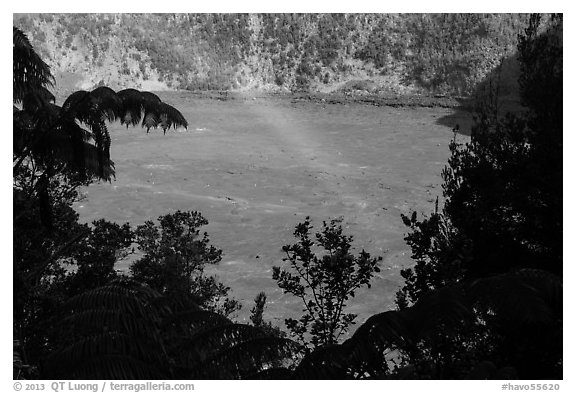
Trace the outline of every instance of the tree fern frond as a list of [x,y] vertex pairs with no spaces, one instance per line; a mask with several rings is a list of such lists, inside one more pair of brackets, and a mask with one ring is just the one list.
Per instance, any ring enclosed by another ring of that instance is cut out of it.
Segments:
[[563,298],[563,285],[562,278],[552,273],[537,269],[522,269],[511,273],[519,277],[528,285],[535,289],[539,295],[557,316],[562,314]]
[[116,310],[104,309],[92,309],[88,310],[81,310],[67,316],[63,319],[61,324],[63,328],[72,334],[79,331],[84,335],[89,335],[101,332],[102,330],[124,332],[133,337],[151,337],[155,335],[157,327],[150,323],[149,318],[141,318],[130,315],[130,316]]
[[110,149],[111,139],[106,125],[103,121],[101,122],[96,122],[91,125],[91,128],[97,151],[98,160],[99,168],[99,178],[109,180],[104,177],[106,168],[110,166],[109,162],[110,160]]
[[53,86],[54,82],[54,78],[49,67],[38,55],[34,50],[27,37],[20,29],[13,27],[13,102],[20,103],[27,94],[42,87]]
[[162,379],[169,379],[170,375],[166,367],[136,358],[132,356],[124,354],[105,354],[77,360],[77,363],[69,365],[59,365],[59,369],[64,371],[54,373],[49,366],[47,367],[49,375],[54,378],[69,379],[96,380],[108,379],[119,380],[139,380]]
[[187,128],[188,123],[182,114],[176,109],[170,105],[163,102],[160,109],[161,124],[165,134],[167,129],[170,129],[170,127],[176,128],[181,127]]
[[178,325],[181,330],[185,331],[186,335],[191,335],[199,332],[205,329],[213,328],[217,326],[232,324],[230,320],[222,315],[206,310],[199,309],[195,310],[188,310],[174,313],[170,319],[170,322]]
[[411,324],[417,328],[420,336],[432,333],[437,330],[439,326],[459,326],[468,323],[474,322],[476,317],[472,306],[472,302],[466,297],[461,285],[454,285],[441,288],[424,295],[407,313],[412,319]]
[[164,131],[172,127],[187,127],[187,122],[180,112],[176,109],[168,104],[164,103],[157,95],[149,92],[143,92],[133,89],[126,89],[118,92],[117,95],[122,102],[119,117],[122,124],[130,125],[134,126],[141,121],[142,126],[148,131],[152,128],[162,127]]
[[291,340],[282,338],[272,337],[259,337],[247,341],[219,352],[212,357],[207,359],[197,367],[191,370],[189,377],[201,379],[240,379],[253,375],[259,371],[276,366],[283,361],[292,362],[298,359],[302,349],[300,345]]
[[[426,294],[413,306],[400,311],[389,311],[372,316],[356,330],[352,337],[341,344],[319,349],[306,356],[293,374],[293,378],[333,378],[339,375],[340,378],[355,375],[381,375],[389,370],[386,355],[395,351],[412,352],[422,340],[432,342],[441,336],[450,336],[452,329],[456,335],[464,328],[486,324],[486,317],[496,331],[510,335],[516,332],[530,330],[531,326],[550,326],[548,337],[552,346],[559,341],[555,335],[562,334],[557,322],[561,320],[562,290],[561,279],[553,274],[536,270],[520,270],[520,271],[469,281],[465,281],[432,291]],[[485,367],[478,365],[477,373],[483,375],[487,372]]]
[[64,304],[64,309],[74,313],[78,310],[95,309],[109,309],[139,317],[145,317],[149,319],[158,321],[160,317],[155,311],[142,302],[136,291],[117,285],[108,285],[110,286],[101,287],[82,293],[73,297]]
[[148,133],[151,128],[157,128],[161,122],[160,115],[160,110],[162,103],[160,98],[156,95],[150,92],[144,92],[140,92],[144,114],[142,122],[142,127],[146,127]]
[[56,351],[49,356],[49,363],[56,363],[60,366],[72,366],[81,360],[111,354],[118,354],[130,356],[151,363],[159,363],[165,360],[162,345],[151,337],[146,338],[141,336],[135,337],[127,333],[123,333],[115,331],[105,331],[98,334],[77,336],[72,340],[70,344]]
[[292,378],[297,379],[350,379],[353,374],[349,371],[358,367],[354,362],[355,358],[351,356],[350,345],[342,344],[343,345],[333,344],[317,348],[311,353],[306,356],[298,365],[292,374]]
[[[62,306],[62,317],[58,323],[60,335],[55,338],[57,349],[48,356],[46,365],[47,373],[53,377],[74,375],[93,376],[97,375],[128,378],[140,377],[149,379],[159,374],[141,374],[134,370],[133,364],[146,365],[145,369],[167,371],[169,362],[160,332],[162,310],[157,310],[154,304],[159,295],[143,286],[128,282],[118,282],[113,285],[98,288],[73,297]],[[114,371],[103,363],[107,359],[116,361],[119,369]]]
[[170,375],[166,368],[156,365],[129,356],[111,355],[109,354],[104,356],[100,356],[81,363],[73,369],[72,379],[77,379],[100,380],[104,379],[123,380],[147,380],[170,379]]
[[47,89],[43,86],[38,88],[27,92],[24,96],[22,100],[22,106],[24,110],[31,112],[35,111],[49,103],[55,103],[55,96]]
[[78,90],[71,94],[67,98],[62,105],[62,110],[66,113],[68,117],[72,118],[76,117],[77,112],[81,110],[83,106],[86,106],[88,102],[89,92],[82,90]]
[[75,118],[84,123],[89,125],[106,121],[114,121],[121,116],[122,104],[122,100],[113,90],[105,86],[101,86],[90,92],[80,90],[73,93],[66,99],[62,107],[68,117]]
[[148,130],[146,131],[149,132],[150,128],[156,128],[161,124],[161,120],[159,114],[155,111],[157,110],[149,110],[145,112],[142,122],[142,127],[144,127]]
[[140,92],[141,98],[143,102],[144,108],[144,110],[150,110],[158,107],[158,105],[162,102],[160,98],[155,94],[150,92],[145,91],[141,91],[143,92]]
[[130,277],[121,276],[121,277],[115,279],[109,284],[115,286],[119,286],[128,290],[137,295],[141,302],[148,307],[154,307],[161,313],[171,312],[166,306],[164,302],[165,298],[152,288]]
[[371,357],[373,353],[382,354],[386,348],[403,348],[412,346],[417,338],[417,329],[412,322],[414,318],[410,313],[394,311],[389,311],[371,316],[365,323],[360,326],[352,336],[341,345],[346,349],[346,355],[359,365],[364,358]]
[[484,308],[496,314],[497,318],[511,329],[527,324],[549,324],[561,316],[562,298],[562,283],[560,278],[551,273],[537,270],[523,270],[473,281],[469,286],[469,295],[477,304],[481,304]]
[[140,123],[144,109],[144,104],[142,99],[141,94],[138,90],[132,89],[127,89],[116,92],[122,102],[120,114],[120,118],[121,124],[125,124],[128,126],[135,126]]
[[62,144],[60,153],[65,157],[69,163],[73,163],[78,172],[88,177],[97,176],[105,179],[109,179],[114,176],[114,163],[109,159],[104,162],[99,161],[99,148],[92,143],[92,133],[84,129],[74,122],[69,122],[63,129],[67,143]]
[[185,356],[186,362],[188,367],[193,367],[211,357],[222,350],[222,348],[233,347],[247,341],[266,336],[261,330],[249,325],[237,324],[226,324],[215,327],[206,328],[178,343],[179,349]]
[[[81,90],[73,93],[67,98],[61,108],[50,103],[54,96],[45,89],[40,88],[26,95],[25,107],[29,112],[14,111],[14,130],[15,138],[14,147],[16,167],[22,163],[26,147],[37,157],[43,156],[52,160],[57,159],[74,169],[84,177],[96,176],[108,181],[115,175],[114,164],[110,158],[110,150],[111,138],[105,122],[119,120],[122,124],[135,125],[142,121],[142,126],[148,129],[161,126],[165,131],[171,127],[187,126],[187,122],[179,111],[167,104],[161,102],[160,98],[152,93],[128,89],[116,93],[108,87],[99,87],[90,92]],[[91,135],[90,140],[77,122],[89,128]],[[92,143],[94,147],[88,145]]]
[[92,107],[100,112],[102,120],[106,120],[112,122],[119,118],[122,110],[122,99],[110,88],[105,86],[101,86],[90,92],[90,103]]

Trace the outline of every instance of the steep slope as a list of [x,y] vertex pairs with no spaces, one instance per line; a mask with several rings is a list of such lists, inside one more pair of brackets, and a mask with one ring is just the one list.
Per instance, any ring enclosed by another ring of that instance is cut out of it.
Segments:
[[12,21],[30,36],[32,42],[60,77],[62,88],[69,84],[70,75],[77,75],[72,87],[90,87],[100,82],[113,87],[130,86],[147,89],[236,90],[255,89],[295,91],[314,91],[355,90],[377,92],[467,95],[507,57],[515,50],[517,34],[524,28],[527,16],[518,14],[15,14]]

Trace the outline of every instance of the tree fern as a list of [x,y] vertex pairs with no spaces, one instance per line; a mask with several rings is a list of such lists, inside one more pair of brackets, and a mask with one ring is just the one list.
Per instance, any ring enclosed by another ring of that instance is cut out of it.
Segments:
[[[117,93],[107,87],[99,87],[91,91],[78,91],[70,95],[61,107],[55,104],[55,96],[47,89],[53,85],[53,77],[47,64],[43,62],[34,50],[25,34],[15,27],[13,33],[13,171],[15,188],[24,189],[23,181],[36,183],[27,189],[34,191],[29,197],[36,200],[42,208],[43,225],[51,227],[51,194],[48,188],[52,177],[62,175],[86,184],[95,179],[111,180],[115,173],[114,164],[110,157],[111,139],[107,123],[118,120],[127,125],[136,125],[142,117],[142,127],[151,128],[161,127],[165,131],[171,128],[187,127],[187,121],[178,110],[163,102],[154,94],[130,89]],[[29,176],[20,176],[25,171],[33,171]]]
[[[171,128],[187,127],[187,121],[178,110],[163,102],[153,93],[127,89],[117,93],[107,87],[98,87],[91,91],[76,91],[66,99],[61,107],[53,104],[55,100],[54,95],[46,89],[53,84],[53,77],[47,64],[43,62],[33,49],[25,34],[18,29],[14,28],[13,78],[14,104],[22,104],[22,109],[14,108],[14,129],[15,139],[20,146],[14,153],[14,170],[18,169],[26,159],[38,159],[50,157],[68,165],[81,174],[109,180],[114,173],[109,154],[110,138],[106,123],[120,120],[122,124],[135,126],[142,119],[142,127],[151,128],[161,127],[165,131]],[[79,159],[84,152],[90,155],[84,164]],[[94,149],[98,166],[94,169]],[[77,123],[84,125],[88,130],[78,127]]]
[[[356,330],[352,337],[341,344],[319,348],[305,358],[289,377],[306,379],[337,378],[500,378],[519,377],[531,369],[531,377],[557,378],[561,366],[562,324],[562,283],[560,278],[550,273],[533,269],[519,271],[476,280],[470,280],[428,292],[414,306],[398,311],[389,311],[372,316]],[[503,358],[499,358],[498,345],[512,345],[514,349]],[[528,357],[535,352],[539,354],[539,358]],[[451,348],[456,353],[447,353]]]
[[115,284],[92,290],[72,298],[63,305],[61,321],[58,325],[56,343],[59,348],[46,359],[45,366],[46,376],[52,378],[83,379],[136,379],[143,378],[152,379],[169,377],[169,363],[162,339],[160,328],[161,316],[165,310],[155,304],[155,300],[160,296],[138,284],[122,285]]
[[[99,87],[92,91],[78,91],[69,96],[61,107],[47,102],[41,105],[37,102],[40,96],[38,95],[20,111],[14,112],[16,140],[28,148],[21,148],[15,158],[20,163],[23,156],[38,160],[48,157],[56,158],[78,172],[87,176],[95,176],[108,180],[114,175],[113,164],[109,157],[110,144],[110,136],[106,123],[118,120],[127,125],[137,125],[133,120],[143,118],[142,125],[148,129],[162,127],[164,132],[172,127],[187,127],[187,122],[180,112],[168,104],[150,98],[151,93],[132,90],[130,95],[115,93],[111,88]],[[80,160],[83,152],[87,155],[84,161]],[[99,166],[94,166],[94,157]],[[85,125],[86,130],[77,124]]]
[[234,379],[250,377],[268,368],[292,366],[299,360],[303,349],[296,342],[271,335],[263,330],[252,326],[233,323],[223,316],[197,308],[185,312],[173,313],[158,293],[138,283],[121,281],[110,285],[94,289],[71,298],[63,305],[61,314],[57,315],[59,322],[50,336],[53,344],[57,349],[44,361],[44,376],[48,378],[83,379],[151,379],[175,377],[179,379]]
[[218,351],[195,367],[190,370],[190,376],[194,379],[242,379],[271,367],[276,367],[282,365],[292,365],[297,359],[302,349],[300,345],[291,340],[272,336],[261,336],[245,340],[238,344],[229,347],[227,346]]
[[202,310],[193,310],[189,312],[180,312],[170,318],[171,329],[167,329],[167,348],[175,364],[176,376],[180,379],[236,379],[249,378],[270,367],[293,366],[300,358],[303,352],[300,345],[290,340],[278,337],[263,329],[248,325],[233,323],[227,318],[213,312]]

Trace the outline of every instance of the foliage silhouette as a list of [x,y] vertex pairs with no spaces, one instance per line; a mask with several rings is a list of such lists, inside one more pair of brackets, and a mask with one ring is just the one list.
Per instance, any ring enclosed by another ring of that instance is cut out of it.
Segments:
[[265,306],[266,300],[266,296],[264,292],[260,292],[254,299],[255,304],[251,311],[250,319],[254,326],[262,326],[264,322],[263,321],[263,314]]
[[229,289],[213,277],[204,276],[204,268],[206,264],[215,264],[221,261],[222,251],[209,244],[208,234],[204,232],[201,236],[199,228],[209,223],[199,212],[183,212],[179,210],[171,214],[160,216],[158,225],[151,221],[147,221],[136,228],[134,235],[140,251],[144,253],[143,257],[129,266],[133,278],[148,285],[176,302],[183,303],[190,301],[213,311],[228,315],[238,310],[241,306],[237,301],[226,297]]
[[76,265],[77,269],[74,273],[69,273],[67,277],[68,290],[70,294],[80,293],[86,290],[103,286],[117,278],[118,274],[115,268],[115,264],[129,253],[128,249],[132,244],[134,235],[128,223],[121,225],[101,219],[93,222],[89,234],[71,246],[70,255],[70,261]]
[[442,174],[445,202],[442,211],[436,210],[430,218],[419,221],[414,212],[411,218],[403,217],[404,222],[411,230],[406,239],[412,250],[416,265],[414,269],[407,269],[401,272],[407,283],[400,294],[400,301],[414,302],[424,291],[466,278],[480,277],[521,268],[538,268],[562,275],[562,95],[557,92],[562,92],[562,16],[553,16],[543,33],[539,16],[532,16],[525,34],[519,36],[518,50],[522,73],[520,81],[521,95],[528,111],[519,115],[509,114],[503,118],[497,118],[492,111],[480,113],[469,143],[461,144],[455,138],[450,145],[451,157]]
[[45,359],[44,368],[46,377],[56,379],[166,379],[169,375],[169,360],[162,339],[160,327],[163,315],[169,311],[161,307],[159,294],[137,283],[119,283],[97,288],[72,297],[63,305],[59,322],[53,331],[56,350]]
[[288,335],[278,327],[273,325],[268,321],[264,321],[263,315],[265,307],[266,301],[266,295],[263,291],[257,294],[254,300],[255,304],[251,311],[250,320],[254,326],[264,330],[270,334],[279,337],[283,338]]
[[47,88],[53,85],[54,79],[49,67],[38,55],[33,48],[28,38],[22,31],[13,26],[13,101],[16,103],[22,103],[25,97],[30,93],[40,92],[45,95]]
[[56,97],[48,90],[54,79],[47,64],[40,59],[21,30],[13,27],[13,171],[15,192],[26,191],[31,201],[35,200],[41,207],[43,224],[51,226],[50,199],[54,197],[51,185],[55,178],[64,177],[76,186],[89,183],[94,178],[110,180],[114,173],[114,165],[110,157],[110,136],[105,122],[118,120],[127,126],[139,124],[139,120],[146,129],[161,127],[165,131],[172,127],[187,127],[187,122],[178,110],[163,102],[154,94],[128,89],[116,93],[107,87],[99,87],[90,92],[78,91],[70,95],[61,107],[54,104]]
[[[397,294],[397,304],[401,311],[416,303],[432,290],[474,279],[491,280],[491,290],[503,298],[497,303],[475,310],[478,318],[485,322],[485,326],[475,324],[457,331],[438,334],[442,346],[425,345],[407,355],[410,362],[418,363],[425,359],[435,359],[434,368],[452,362],[448,370],[456,371],[456,367],[482,355],[494,364],[506,364],[513,367],[518,378],[562,378],[562,349],[561,310],[555,308],[553,320],[541,321],[552,314],[542,306],[542,300],[531,296],[532,286],[545,285],[551,280],[547,274],[556,275],[554,280],[561,283],[562,267],[562,95],[557,93],[562,91],[562,15],[553,15],[545,27],[541,26],[541,17],[532,15],[524,34],[519,35],[518,52],[522,73],[519,83],[522,100],[527,109],[524,113],[499,117],[495,109],[480,112],[468,143],[461,144],[454,138],[450,145],[451,156],[442,174],[443,181],[444,206],[440,212],[437,207],[429,218],[418,220],[416,213],[401,218],[411,231],[405,238],[411,249],[417,265],[401,272],[406,284]],[[522,329],[508,326],[512,321],[503,321],[506,315],[524,322],[526,326]],[[518,287],[511,279],[516,271],[521,272],[526,287]],[[509,314],[501,313],[496,307],[511,301],[516,307],[506,306]],[[548,334],[536,335],[536,325]],[[439,376],[449,378],[454,376],[445,372]],[[557,294],[561,298],[561,284]],[[515,294],[508,286],[516,288]]]
[[[352,336],[342,343],[321,347],[305,357],[294,370],[270,372],[271,377],[278,375],[285,379],[512,379],[520,378],[541,379],[562,378],[562,282],[558,276],[545,271],[525,269],[486,278],[465,280],[426,293],[413,305],[402,310],[388,311],[374,315],[358,328]],[[539,356],[532,356],[533,347],[540,349]]]
[[[83,238],[90,235],[90,229],[85,225],[78,224],[78,214],[72,209],[73,195],[69,198],[62,195],[52,200],[50,208],[54,217],[50,228],[42,224],[42,213],[36,199],[28,199],[22,191],[15,189],[13,203],[14,207],[13,230],[13,315],[14,339],[19,341],[22,352],[22,358],[25,363],[36,367],[39,358],[43,357],[50,348],[43,344],[45,340],[45,333],[50,318],[54,311],[68,296],[67,273],[66,263],[71,263],[72,246]],[[54,185],[54,190],[61,191],[64,187]]]
[[[283,251],[287,254],[284,259],[295,273],[273,266],[273,278],[286,293],[290,293],[302,300],[304,307],[302,317],[298,320],[290,318],[285,321],[287,327],[293,336],[308,349],[336,343],[341,335],[345,333],[354,322],[357,315],[343,312],[347,301],[355,295],[356,290],[364,286],[370,287],[370,281],[375,272],[379,272],[378,263],[382,258],[373,258],[363,249],[357,257],[350,253],[352,237],[342,234],[341,219],[323,223],[322,231],[315,234],[316,241],[312,240],[310,234],[312,227],[308,216],[305,221],[297,225],[293,235],[299,240],[295,244],[283,246]],[[314,255],[314,246],[323,248],[322,254]]]
[[[78,91],[72,94],[66,99],[61,107],[53,104],[55,97],[46,94],[45,90],[27,92],[22,101],[22,110],[14,109],[14,169],[17,170],[25,160],[34,161],[49,174],[50,166],[61,165],[72,170],[85,177],[97,177],[108,181],[114,174],[114,165],[109,156],[110,136],[105,122],[119,120],[123,124],[135,126],[142,120],[142,127],[151,128],[161,127],[164,131],[172,127],[187,126],[186,120],[176,109],[162,102],[155,94],[128,89],[116,93],[108,87],[102,86],[90,91]],[[86,126],[88,130],[82,128],[79,124]]]
[[50,378],[83,379],[231,379],[246,378],[272,366],[291,365],[300,357],[301,347],[293,341],[272,336],[262,330],[252,326],[233,323],[222,315],[207,311],[193,305],[186,311],[174,312],[169,305],[169,300],[150,288],[136,282],[123,280],[75,296],[64,304],[60,315],[61,321],[54,331],[57,349],[46,359],[45,374]]

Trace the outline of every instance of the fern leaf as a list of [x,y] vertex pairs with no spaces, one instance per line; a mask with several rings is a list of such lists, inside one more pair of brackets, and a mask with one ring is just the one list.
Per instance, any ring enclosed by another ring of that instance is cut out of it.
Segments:
[[49,67],[36,53],[27,37],[20,29],[13,27],[13,102],[20,103],[28,93],[38,90],[43,87],[53,86],[54,82],[54,78]]
[[187,366],[193,368],[198,364],[213,356],[224,348],[235,346],[247,341],[266,336],[262,331],[249,325],[235,324],[228,324],[206,328],[193,335],[182,342],[179,343],[179,348],[186,356],[186,360]]
[[276,366],[282,361],[293,362],[301,352],[301,346],[292,340],[274,337],[262,337],[249,340],[219,352],[212,357],[207,359],[191,371],[190,378],[207,379],[240,379],[254,374],[259,371]]

